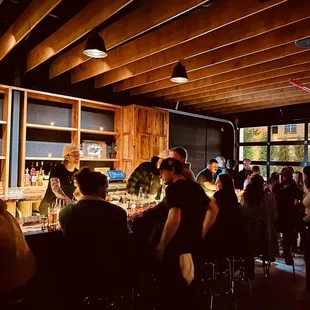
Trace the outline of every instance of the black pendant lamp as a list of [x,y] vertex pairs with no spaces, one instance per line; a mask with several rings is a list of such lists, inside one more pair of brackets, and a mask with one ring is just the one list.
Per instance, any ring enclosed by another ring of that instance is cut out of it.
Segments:
[[178,62],[178,64],[174,67],[171,78],[170,80],[175,83],[184,83],[188,82],[188,78],[187,73],[185,67],[180,63],[182,62]]
[[85,48],[84,46],[83,54],[89,57],[94,58],[103,58],[107,57],[107,51],[105,45],[105,43],[103,39],[97,32],[94,32],[90,34],[86,41]]
[[295,41],[295,45],[300,48],[310,48],[310,37],[306,37],[306,38],[299,39]]

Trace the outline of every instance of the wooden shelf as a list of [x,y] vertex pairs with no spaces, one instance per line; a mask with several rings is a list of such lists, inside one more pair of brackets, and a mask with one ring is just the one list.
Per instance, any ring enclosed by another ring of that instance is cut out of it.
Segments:
[[4,125],[8,123],[7,122],[3,120],[0,120],[0,125]]
[[99,130],[83,129],[81,129],[81,133],[95,134],[100,135],[110,135],[117,136],[121,134],[118,132],[103,131]]
[[2,160],[6,158],[5,156],[0,155],[0,160]]
[[61,157],[35,157],[27,156],[26,155],[25,160],[44,161],[61,161],[65,158]]
[[63,131],[76,132],[77,130],[77,128],[65,127],[55,126],[47,125],[31,124],[27,123],[26,126],[28,128],[33,128],[47,130]]
[[105,162],[115,162],[119,161],[119,159],[115,159],[101,158],[86,158],[84,157],[79,160],[81,161],[96,161],[100,162],[98,161]]

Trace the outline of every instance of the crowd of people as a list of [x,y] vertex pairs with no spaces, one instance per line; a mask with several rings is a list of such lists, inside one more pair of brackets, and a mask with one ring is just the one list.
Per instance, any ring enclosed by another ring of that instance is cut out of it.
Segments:
[[[68,205],[61,210],[59,220],[66,244],[66,267],[68,285],[74,292],[74,297],[92,294],[114,294],[131,285],[137,274],[150,269],[155,273],[159,283],[160,298],[156,309],[195,309],[199,300],[196,295],[199,290],[200,267],[203,262],[232,257],[244,257],[249,277],[254,277],[254,258],[258,256],[267,261],[273,261],[278,255],[278,232],[283,234],[283,253],[286,264],[290,265],[294,263],[292,252],[297,252],[296,244],[297,234],[301,236],[300,248],[305,254],[308,265],[310,245],[306,224],[310,222],[310,166],[303,169],[303,176],[289,167],[282,168],[279,174],[273,173],[265,184],[258,167],[252,166],[250,159],[244,159],[242,171],[236,171],[236,162],[231,159],[226,162],[222,156],[209,160],[207,167],[195,176],[187,160],[187,151],[183,148],[179,147],[164,151],[147,162],[140,164],[129,177],[127,186],[129,194],[138,194],[141,188],[146,193],[162,198],[158,204],[135,214],[128,223],[126,211],[122,208],[106,201],[108,181],[105,175],[86,168],[76,171],[78,159],[77,149],[72,146],[64,150],[64,163],[58,173],[66,178],[68,190],[63,190],[54,172],[45,201],[51,195],[68,197]],[[7,226],[7,232],[17,237],[25,254],[24,262],[11,248],[9,240],[2,241],[1,250],[10,248],[10,264],[1,262],[0,267],[21,268],[17,263],[31,264],[33,271],[10,287],[0,286],[0,296],[4,296],[25,285],[35,273],[35,264],[19,227],[13,228],[14,218],[7,213],[4,203],[0,210],[1,229]],[[70,202],[76,190],[79,192],[78,201],[74,203]],[[236,189],[243,190],[242,196],[236,195]],[[306,289],[310,290],[309,276]],[[15,273],[6,269],[6,273]],[[42,203],[42,210],[46,212]]]

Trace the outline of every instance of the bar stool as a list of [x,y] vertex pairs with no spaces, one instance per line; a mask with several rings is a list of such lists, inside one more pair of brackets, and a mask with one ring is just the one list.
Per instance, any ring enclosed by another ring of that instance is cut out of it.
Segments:
[[[235,282],[244,281],[246,281],[248,285],[250,295],[252,295],[252,285],[248,277],[245,265],[245,259],[241,257],[242,258],[238,258],[232,257],[232,291],[234,294],[235,290]],[[239,275],[237,276],[235,276],[235,274],[238,270],[239,271]]]
[[[226,258],[221,261],[223,266],[224,260],[227,264],[227,268],[223,270],[220,270],[220,262],[217,260],[206,262],[201,266],[201,279],[202,283],[206,285],[206,290],[204,290],[204,295],[209,295],[209,308],[210,310],[214,309],[215,302],[215,298],[230,295],[232,299],[232,305],[235,310],[237,307],[234,291],[233,277],[232,270],[232,266],[231,259]],[[219,278],[226,275],[228,276],[228,289],[223,291],[218,290],[219,282]]]

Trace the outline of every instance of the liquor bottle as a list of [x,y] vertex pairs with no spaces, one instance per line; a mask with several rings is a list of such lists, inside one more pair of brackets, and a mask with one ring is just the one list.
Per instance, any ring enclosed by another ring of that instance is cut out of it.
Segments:
[[29,170],[30,169],[26,168],[24,178],[24,186],[26,187],[30,186],[31,180],[30,173],[29,175]]
[[39,182],[39,164],[40,163],[36,162],[36,186],[41,186]]
[[44,164],[42,160],[41,165],[39,171],[37,171],[38,177],[37,187],[38,186],[43,186],[43,174],[44,176],[43,164]]
[[143,188],[141,187],[139,188],[138,199],[138,207],[143,207],[144,201],[144,197]]
[[36,186],[37,182],[36,170],[34,166],[34,164],[32,161],[31,171],[30,169],[31,181],[31,186]]

